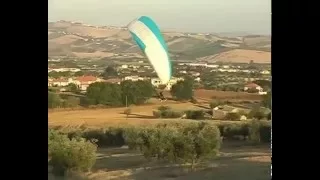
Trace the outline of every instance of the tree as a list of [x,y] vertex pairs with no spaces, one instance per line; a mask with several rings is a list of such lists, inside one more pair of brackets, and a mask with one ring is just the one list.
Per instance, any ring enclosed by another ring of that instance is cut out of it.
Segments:
[[136,149],[140,151],[147,160],[168,160],[175,163],[191,163],[191,168],[193,169],[197,163],[212,157],[216,156],[219,149],[221,141],[219,129],[215,126],[203,123],[192,123],[188,124],[177,124],[168,126],[168,124],[159,124],[155,127],[139,127],[132,128],[126,131],[124,137],[130,149]]
[[193,95],[193,79],[189,78],[191,77],[186,77],[184,81],[179,81],[174,85],[172,86],[171,91],[170,90],[172,96],[176,98],[178,100],[188,100],[192,99]]
[[265,95],[264,96],[261,104],[266,107],[271,109],[272,107],[271,106],[272,96],[272,92],[270,91]]
[[75,93],[79,93],[80,91],[79,87],[75,84],[74,83],[70,83],[69,85],[68,83],[68,87],[71,92]]
[[211,102],[210,103],[209,105],[211,109],[212,109],[220,105],[223,105],[223,102],[219,100],[215,100]]
[[248,115],[250,118],[254,118],[260,120],[266,117],[266,115],[262,111],[260,107],[256,107],[252,109]]
[[127,108],[124,110],[124,114],[126,114],[126,118],[128,118],[128,117],[131,113],[131,108]]
[[249,140],[253,142],[251,143],[260,143],[260,125],[261,125],[257,120],[253,120],[249,125]]
[[227,113],[225,118],[228,120],[237,121],[235,120],[240,120],[241,115],[238,113],[234,112],[231,112]]
[[48,108],[55,108],[60,106],[61,104],[61,98],[57,94],[52,92],[48,92]]
[[121,95],[121,87],[117,84],[107,83],[103,83],[105,84],[101,87],[100,92],[98,103],[98,104],[102,104],[110,106],[120,106],[124,104],[121,101],[122,96]]
[[121,89],[119,85],[110,83],[96,82],[97,83],[90,84],[88,88],[87,89],[86,97],[89,99],[90,99],[90,103],[92,103],[95,105],[100,104],[112,106],[117,106],[122,105],[121,98]]
[[123,81],[120,86],[121,86],[122,96],[122,103],[125,104],[127,103],[127,105],[136,104],[140,104],[144,103],[147,99],[151,98],[154,92],[154,89],[150,81],[140,81],[140,80],[135,82],[128,80],[127,81]]
[[112,77],[114,77],[118,75],[117,71],[114,67],[110,66],[108,66],[102,74],[102,76],[106,79]]
[[270,120],[271,120],[271,115],[272,117],[271,112],[267,115],[267,119]]
[[71,171],[80,172],[86,172],[90,170],[96,161],[96,156],[97,146],[91,142],[86,140],[82,138],[74,138],[70,140],[67,135],[63,135],[58,133],[54,131],[49,131],[48,140],[48,145],[49,155],[51,158],[49,163],[52,165],[54,175],[62,176],[66,176],[68,172],[73,172]]
[[82,71],[78,71],[74,73],[74,76],[79,77],[79,76],[83,76],[84,74],[84,72]]
[[73,96],[68,96],[63,102],[63,106],[66,107],[78,107],[76,106],[80,105],[80,98]]
[[67,71],[61,72],[52,71],[48,73],[48,76],[51,77],[55,78],[66,77],[70,77],[71,76],[71,72],[69,71]]

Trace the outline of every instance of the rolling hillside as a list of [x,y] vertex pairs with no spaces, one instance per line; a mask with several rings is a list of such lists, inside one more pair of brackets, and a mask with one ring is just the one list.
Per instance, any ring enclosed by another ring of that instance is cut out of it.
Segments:
[[[48,22],[48,50],[49,56],[71,56],[81,58],[102,58],[107,57],[111,59],[138,58],[144,58],[142,53],[132,40],[130,35],[126,28],[118,27],[99,27],[83,24],[64,21],[57,22]],[[171,32],[163,32],[165,38],[169,47],[169,52],[172,59],[183,60],[200,60],[204,61],[245,62],[252,60],[257,63],[271,63],[271,58],[270,52],[271,46],[271,37],[265,36],[255,36],[231,37],[223,37],[218,35],[210,34]]]

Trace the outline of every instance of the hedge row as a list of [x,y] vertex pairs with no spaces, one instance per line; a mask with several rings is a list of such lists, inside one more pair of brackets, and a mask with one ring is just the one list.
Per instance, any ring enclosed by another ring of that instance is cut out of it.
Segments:
[[271,127],[270,123],[266,122],[254,121],[252,121],[248,123],[228,123],[218,124],[218,127],[220,131],[222,137],[226,138],[227,139],[240,139],[249,140],[253,137],[250,137],[255,133],[257,137],[259,142],[267,143],[271,142]]
[[205,114],[206,112],[202,110],[195,110],[179,111],[175,111],[170,108],[172,107],[166,106],[160,106],[157,111],[153,111],[153,116],[156,118],[179,118],[185,115],[185,118],[188,119],[201,120],[205,119]]
[[[255,121],[257,125],[250,122],[246,123],[235,122],[233,123],[219,123],[221,124],[208,123],[208,126],[217,126],[220,132],[221,136],[225,139],[235,139],[250,140],[253,131],[256,131],[256,137],[259,132],[259,136],[258,140],[261,142],[266,142],[266,143],[271,141],[271,127],[270,123],[261,121]],[[79,130],[73,130],[64,132],[68,134],[69,138],[78,137],[82,137],[86,139],[97,139],[97,145],[100,147],[120,147],[127,144],[125,137],[126,132],[130,132],[137,129],[133,127],[127,126],[129,127],[111,127],[103,129]],[[194,122],[164,123],[160,124],[156,127],[151,126],[150,128],[156,128],[161,126],[182,128],[191,126],[189,124],[201,124],[201,122],[196,121]]]
[[206,123],[191,123],[182,126],[178,124],[175,126],[164,124],[160,124],[155,127],[138,127],[129,129],[124,133],[124,138],[130,149],[138,150],[143,154],[145,158],[149,159],[166,160],[176,163],[184,163],[188,162],[192,164],[191,169],[198,162],[206,158],[213,157],[216,155],[219,150],[221,141],[219,129],[215,126],[212,126]]

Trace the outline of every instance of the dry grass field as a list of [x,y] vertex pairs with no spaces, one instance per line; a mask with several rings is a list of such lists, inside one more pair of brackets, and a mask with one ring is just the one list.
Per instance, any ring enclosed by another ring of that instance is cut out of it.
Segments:
[[219,54],[202,58],[201,59],[201,60],[212,61],[226,62],[241,63],[249,63],[252,59],[256,63],[270,64],[271,62],[271,52],[253,50],[235,49],[229,51],[223,52]]
[[143,125],[152,124],[160,122],[163,122],[163,120],[153,118],[153,111],[157,109],[160,105],[166,105],[178,110],[192,109],[199,108],[191,103],[177,103],[170,101],[161,103],[148,105],[136,106],[131,106],[131,114],[127,119],[125,114],[123,114],[125,107],[119,108],[97,109],[74,110],[68,111],[53,110],[48,112],[48,120],[49,126],[78,126],[83,125],[90,126],[105,126],[128,125],[135,125],[139,124]]
[[[212,96],[215,99],[220,99],[233,101],[240,100],[253,101],[257,101],[261,100],[261,96],[253,94],[244,93],[238,92],[229,92],[209,90],[195,90],[195,98],[201,102],[201,107],[198,106],[189,102],[183,103],[178,102],[169,100],[162,102],[156,99],[150,99],[149,104],[138,106],[131,106],[131,114],[127,119],[124,113],[125,107],[118,108],[98,109],[91,109],[69,110],[49,110],[48,116],[48,120],[49,126],[78,126],[82,125],[91,126],[102,126],[131,125],[135,124],[140,125],[154,124],[155,123],[162,122],[165,120],[153,119],[153,111],[157,109],[160,105],[169,106],[176,110],[200,109],[204,106],[208,107],[208,102],[212,101]],[[167,97],[171,97],[168,92],[163,94]]]
[[258,101],[262,100],[262,97],[260,95],[256,94],[252,94],[244,92],[223,91],[209,90],[201,89],[197,89],[199,90],[195,90],[194,95],[195,98],[198,99],[205,99],[210,100],[214,99],[233,100],[241,100],[254,101]]
[[[218,180],[266,180],[270,179],[270,166],[271,158],[269,146],[264,145],[251,147],[251,146],[237,145],[233,143],[225,143],[222,148],[219,157],[202,167],[200,167],[193,172],[186,170],[174,165],[170,165],[166,163],[154,162],[149,162],[140,154],[134,151],[131,151],[125,148],[118,148],[98,149],[97,161],[91,173],[85,174],[85,179],[96,180],[193,180],[198,179],[205,180],[209,180],[213,179]],[[59,180],[48,173],[49,180]]]

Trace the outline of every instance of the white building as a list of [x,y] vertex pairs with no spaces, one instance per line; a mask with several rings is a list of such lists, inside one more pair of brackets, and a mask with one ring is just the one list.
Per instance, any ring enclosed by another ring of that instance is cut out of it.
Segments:
[[218,68],[219,66],[220,65],[210,64],[212,65],[208,64],[207,65],[206,67],[211,68]]
[[129,68],[128,67],[128,65],[125,64],[120,67],[123,69]]
[[203,66],[201,67],[207,67],[207,63],[189,63],[186,65],[191,66],[201,66],[199,67]]
[[266,70],[264,70],[260,72],[261,74],[268,75],[270,74],[270,71]]
[[247,91],[251,89],[256,89],[258,92],[258,94],[263,95],[267,94],[267,92],[264,92],[263,88],[260,86],[254,83],[250,83],[246,85],[245,84],[244,91]]
[[[169,82],[167,84],[165,88],[167,90],[171,90],[172,86],[178,82],[178,81],[182,81],[185,79],[181,78],[177,78],[173,77],[174,78],[171,78]],[[151,84],[155,87],[160,87],[158,86],[163,85],[160,79],[158,78],[152,78],[151,80]]]
[[144,80],[144,78],[143,77],[135,76],[127,76],[123,79],[125,80],[129,80],[133,81]]
[[78,72],[82,70],[78,68],[48,68],[48,72],[56,71],[57,72],[68,72],[66,71],[74,72]]
[[200,82],[201,81],[200,77],[198,77],[194,79],[195,81]]

